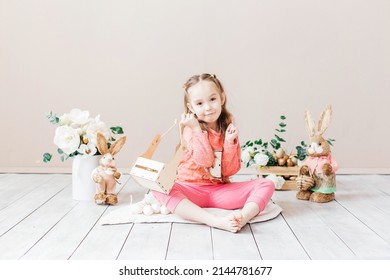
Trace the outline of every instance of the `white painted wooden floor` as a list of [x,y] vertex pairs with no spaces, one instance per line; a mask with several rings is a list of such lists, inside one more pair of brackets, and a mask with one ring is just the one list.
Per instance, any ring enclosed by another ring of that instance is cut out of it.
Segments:
[[246,226],[240,233],[235,234],[201,225],[172,223],[160,224],[131,224],[102,226],[98,224],[99,219],[111,211],[128,204],[132,193],[134,201],[139,201],[147,190],[140,187],[128,176],[123,176],[119,194],[120,203],[116,206],[110,207],[96,205],[92,202],[79,202],[71,199],[71,176],[67,174],[0,174],[0,259],[88,259],[93,260],[136,259],[141,260],[152,259],[209,260],[254,259],[275,260],[298,260],[319,259],[323,260],[356,259],[390,259],[390,175],[337,175],[338,190],[335,201],[325,204],[319,204],[295,200],[295,191],[276,191],[272,200],[283,208],[283,213],[273,220]]

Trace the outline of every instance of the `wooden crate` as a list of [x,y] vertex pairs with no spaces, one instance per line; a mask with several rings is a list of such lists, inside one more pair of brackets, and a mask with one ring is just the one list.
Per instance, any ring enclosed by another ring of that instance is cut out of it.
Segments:
[[[273,166],[267,167],[257,167],[256,170],[258,176],[273,174],[280,176],[298,176],[300,167],[297,166],[291,167]],[[293,180],[290,179],[286,180],[281,189],[277,189],[280,190],[298,190],[295,179]]]

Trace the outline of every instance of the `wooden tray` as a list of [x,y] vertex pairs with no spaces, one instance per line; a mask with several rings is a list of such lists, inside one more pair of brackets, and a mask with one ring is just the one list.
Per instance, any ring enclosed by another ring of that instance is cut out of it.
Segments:
[[[281,176],[298,176],[300,167],[296,166],[292,167],[272,166],[266,167],[257,167],[256,170],[258,176],[265,175],[273,174]],[[295,180],[287,179],[289,180],[286,180],[281,189],[276,189],[279,190],[298,190]]]

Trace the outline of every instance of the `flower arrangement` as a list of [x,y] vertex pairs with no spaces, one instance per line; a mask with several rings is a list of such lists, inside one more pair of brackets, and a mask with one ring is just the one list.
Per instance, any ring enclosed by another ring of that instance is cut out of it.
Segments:
[[[250,140],[245,143],[241,148],[242,151],[241,156],[241,160],[247,167],[254,166],[260,167],[271,166],[291,167],[301,165],[300,163],[304,161],[307,155],[306,152],[307,145],[304,141],[300,141],[300,145],[296,146],[296,153],[292,153],[288,154],[282,147],[282,143],[286,142],[280,135],[286,132],[286,116],[282,115],[280,117],[280,122],[278,126],[275,130],[274,138],[269,141],[271,142],[266,142],[261,139],[252,141]],[[327,139],[328,143],[333,146],[334,139]],[[272,153],[269,149],[269,143],[272,148]]]
[[[52,112],[46,115],[46,116],[53,125],[58,125],[55,132],[54,140],[54,144],[58,147],[57,151],[61,157],[61,162],[76,156],[83,156],[85,157],[100,154],[97,148],[97,132],[102,132],[108,141],[108,145],[115,141],[124,132],[121,126],[108,127],[105,123],[100,120],[100,114],[93,118],[90,115],[88,111],[83,111],[76,108],[65,114],[59,117]],[[43,153],[43,162],[49,162],[53,156],[49,153]]]
[[[256,140],[252,141],[250,140],[245,143],[241,148],[242,151],[241,156],[241,160],[247,167],[254,166],[262,167],[267,166],[285,166],[290,167],[298,165],[298,161],[303,161],[306,156],[306,150],[307,144],[303,141],[301,141],[301,145],[296,147],[297,153],[287,154],[283,148],[282,143],[286,142],[285,139],[279,136],[286,132],[286,118],[283,114],[280,118],[280,123],[276,129],[277,134],[274,134],[274,138],[269,141],[271,142],[266,142],[261,139]],[[269,145],[272,146],[272,153],[269,149]]]

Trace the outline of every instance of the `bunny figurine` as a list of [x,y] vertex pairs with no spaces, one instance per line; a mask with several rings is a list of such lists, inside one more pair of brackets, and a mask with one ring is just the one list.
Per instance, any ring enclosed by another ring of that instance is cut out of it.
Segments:
[[100,204],[115,205],[118,201],[116,191],[116,187],[117,181],[120,177],[121,173],[116,170],[115,163],[114,155],[118,153],[125,143],[126,137],[124,136],[117,140],[108,148],[108,144],[106,138],[102,133],[98,132],[97,135],[97,147],[101,155],[99,162],[99,166],[93,170],[91,175],[93,180],[96,184],[96,193],[94,199],[96,204]]
[[323,134],[330,125],[332,114],[332,109],[329,104],[322,113],[317,128],[309,111],[305,111],[305,120],[310,139],[310,146],[306,149],[307,157],[300,168],[299,175],[296,180],[299,191],[296,196],[299,199],[322,203],[331,201],[335,199],[336,181],[335,173],[337,170],[338,164],[332,157],[329,143],[323,138]]

